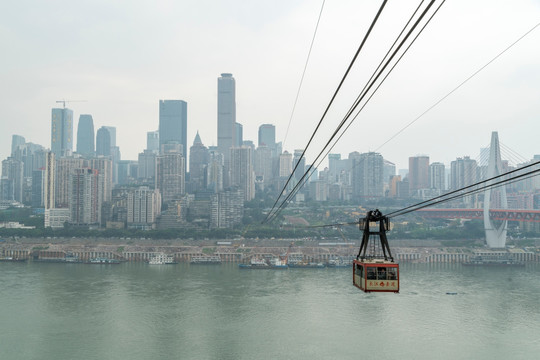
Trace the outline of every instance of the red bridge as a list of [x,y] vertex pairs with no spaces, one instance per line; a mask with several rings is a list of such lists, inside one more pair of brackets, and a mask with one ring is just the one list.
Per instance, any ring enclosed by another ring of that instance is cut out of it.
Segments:
[[[432,218],[453,219],[457,218],[464,219],[483,219],[483,209],[422,209],[417,211],[422,216],[426,218]],[[491,219],[498,220],[502,220],[526,222],[540,222],[540,210],[527,210],[505,209],[490,209],[490,215]]]

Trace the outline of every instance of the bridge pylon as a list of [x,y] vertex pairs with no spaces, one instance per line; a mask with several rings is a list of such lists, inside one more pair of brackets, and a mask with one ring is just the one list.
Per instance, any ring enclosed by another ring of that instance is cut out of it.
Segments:
[[[494,220],[490,218],[490,212],[492,201],[495,197],[491,195],[497,195],[498,200],[496,206],[500,209],[507,209],[508,206],[505,186],[501,186],[496,189],[487,189],[484,194],[484,225],[486,236],[486,242],[488,247],[493,248],[504,248],[506,243],[507,227],[507,220]],[[492,132],[487,174],[488,179],[503,173],[498,134],[495,130],[494,132]],[[496,181],[492,180],[485,185],[489,185]]]

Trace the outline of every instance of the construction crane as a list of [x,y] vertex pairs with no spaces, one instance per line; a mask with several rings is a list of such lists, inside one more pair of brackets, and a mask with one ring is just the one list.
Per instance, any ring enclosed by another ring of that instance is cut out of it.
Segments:
[[63,105],[64,110],[66,108],[65,104],[71,102],[85,102],[88,100],[66,100],[62,99],[64,100],[57,100],[56,103],[62,103]]

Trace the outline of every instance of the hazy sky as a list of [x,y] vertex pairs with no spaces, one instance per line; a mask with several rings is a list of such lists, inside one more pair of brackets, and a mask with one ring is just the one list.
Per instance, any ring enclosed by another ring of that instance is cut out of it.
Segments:
[[[198,129],[205,145],[217,145],[217,79],[223,71],[233,73],[237,86],[237,121],[244,125],[244,139],[256,140],[260,123],[276,124],[278,140],[283,140],[322,1],[293,0],[281,1],[203,1],[4,1],[0,7],[0,119],[0,159],[9,156],[12,133],[22,135],[29,141],[50,147],[51,108],[59,106],[55,100],[87,100],[68,104],[74,112],[74,139],[80,114],[92,114],[96,131],[101,126],[115,126],[123,159],[134,159],[146,147],[146,132],[158,129],[158,99],[182,99],[188,102],[188,142],[190,146]],[[449,0],[333,151],[345,154],[375,150],[391,136],[540,21],[540,0],[490,1]],[[428,154],[432,162],[439,161],[447,164],[458,156],[478,157],[479,148],[489,144],[491,131],[499,130],[500,141],[528,159],[540,151],[540,31],[539,27],[444,102],[379,151],[399,168],[407,167],[409,155]],[[327,0],[295,114],[285,146],[287,150],[303,148],[380,5],[379,1]],[[418,2],[401,0],[389,2],[360,57],[307,159],[308,164],[344,114]]]

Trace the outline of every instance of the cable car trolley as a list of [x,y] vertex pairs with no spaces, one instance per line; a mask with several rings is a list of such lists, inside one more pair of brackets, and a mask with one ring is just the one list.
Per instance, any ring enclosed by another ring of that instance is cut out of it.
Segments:
[[[377,209],[369,211],[364,219],[360,219],[359,224],[359,229],[364,232],[358,255],[353,262],[353,284],[357,287],[365,292],[399,292],[399,265],[393,259],[386,235],[386,232],[390,230],[390,225],[389,218],[385,216]],[[372,231],[370,228],[376,229],[378,224],[378,231]]]

